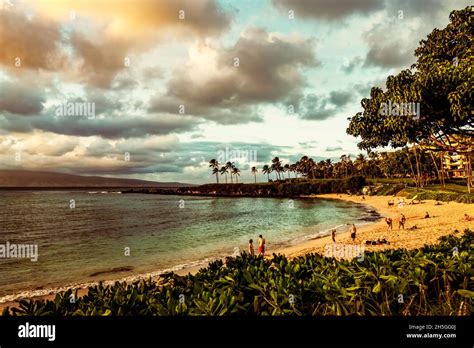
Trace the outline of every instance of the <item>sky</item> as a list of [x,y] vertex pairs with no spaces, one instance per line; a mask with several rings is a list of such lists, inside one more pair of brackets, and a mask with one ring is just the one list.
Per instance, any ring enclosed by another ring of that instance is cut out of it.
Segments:
[[[0,0],[0,169],[20,169],[191,183],[204,183],[215,181],[208,167],[209,160],[232,161],[241,169],[240,181],[253,183],[252,166],[260,168],[277,155],[284,163],[293,162],[305,154],[317,161],[328,158],[336,160],[343,154],[358,155],[357,139],[346,134],[348,119],[361,110],[360,102],[373,86],[384,87],[386,78],[408,67],[415,62],[414,49],[435,28],[443,28],[449,23],[449,12],[471,4],[463,0],[215,0]],[[266,181],[266,175],[258,174],[258,181]]]

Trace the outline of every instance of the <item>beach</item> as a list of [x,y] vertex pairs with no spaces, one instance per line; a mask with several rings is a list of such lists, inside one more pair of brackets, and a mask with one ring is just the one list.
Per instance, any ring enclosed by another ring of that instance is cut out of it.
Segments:
[[[474,205],[454,202],[439,202],[428,200],[418,204],[408,204],[411,202],[405,199],[405,205],[397,206],[398,198],[387,196],[365,196],[363,200],[361,196],[352,196],[345,194],[308,195],[306,198],[319,198],[345,201],[365,205],[368,209],[375,210],[382,218],[375,222],[358,226],[356,221],[357,233],[354,243],[350,237],[349,226],[338,229],[335,242],[340,245],[363,245],[365,251],[377,251],[389,249],[398,249],[402,248],[411,249],[421,247],[426,244],[436,244],[441,236],[452,234],[456,230],[455,236],[460,236],[466,228],[474,229],[474,221],[463,221],[463,214],[474,215]],[[294,245],[267,249],[267,255],[278,254],[283,254],[290,258],[298,257],[307,253],[319,253],[324,255],[326,248],[333,244],[330,235],[305,241]],[[196,273],[203,266],[196,266],[188,268],[184,268],[175,272],[180,275]],[[385,239],[391,244],[371,245],[366,245],[365,240]],[[406,217],[405,230],[398,230],[398,218],[402,212]],[[393,221],[393,230],[389,232],[384,217],[391,217]],[[13,307],[18,305],[17,301],[0,303],[0,309],[8,306]],[[54,299],[55,293],[34,298],[49,299]],[[88,289],[78,289],[78,296],[83,296]],[[387,205],[389,200],[394,200],[395,205],[391,206]],[[430,214],[430,218],[425,218],[426,211]],[[415,229],[409,229],[414,226],[418,227]]]
[[[365,251],[377,251],[389,249],[412,249],[421,247],[426,244],[436,244],[441,236],[452,234],[457,230],[456,236],[461,235],[466,228],[474,229],[474,221],[463,221],[464,214],[474,216],[474,205],[454,202],[438,202],[429,199],[418,204],[409,204],[410,200],[405,199],[405,205],[398,207],[398,197],[384,196],[364,196],[364,200],[359,196],[343,194],[326,194],[322,195],[313,195],[308,197],[341,200],[368,205],[379,213],[383,218],[372,224],[358,227],[355,242],[351,240],[348,226],[346,232],[336,234],[336,243],[364,245]],[[332,244],[331,235],[321,238],[310,240],[297,245],[284,248],[277,251],[290,257],[295,257],[309,253],[324,253],[325,247]],[[365,240],[385,239],[391,244],[371,245],[366,245]],[[402,212],[406,217],[405,230],[398,230],[398,218]],[[393,221],[393,229],[389,232],[384,217],[390,217]],[[387,205],[390,199],[396,203],[392,206]],[[430,214],[430,218],[425,218],[426,211]],[[410,230],[415,225],[416,229]]]

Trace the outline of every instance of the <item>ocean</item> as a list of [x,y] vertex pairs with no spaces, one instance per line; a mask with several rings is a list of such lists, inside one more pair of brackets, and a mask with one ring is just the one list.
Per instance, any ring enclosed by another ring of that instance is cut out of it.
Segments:
[[0,254],[0,303],[24,297],[46,294],[72,287],[80,287],[92,284],[100,280],[133,280],[194,266],[204,266],[210,261],[247,250],[248,239],[253,239],[256,248],[259,233],[265,236],[268,254],[282,247],[325,235],[334,227],[346,231],[348,223],[365,224],[375,217],[364,205],[339,201],[316,199],[234,198],[204,197],[143,194],[122,194],[110,192],[48,191],[0,191],[0,246],[25,245],[37,248],[37,259]]

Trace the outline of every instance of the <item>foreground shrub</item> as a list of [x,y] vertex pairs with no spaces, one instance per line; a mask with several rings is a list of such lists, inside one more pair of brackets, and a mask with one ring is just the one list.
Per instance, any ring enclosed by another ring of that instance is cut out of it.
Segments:
[[467,229],[462,237],[447,236],[441,238],[438,245],[412,250],[392,250],[366,253],[363,261],[338,260],[314,254],[309,254],[290,260],[283,256],[274,254],[272,258],[251,257],[247,254],[228,259],[226,266],[220,260],[211,263],[195,275],[179,276],[173,273],[163,275],[159,283],[148,280],[127,284],[118,282],[111,286],[97,285],[88,289],[88,294],[71,303],[71,291],[58,294],[54,300],[22,300],[18,308],[6,308],[2,315],[59,315],[63,316],[84,315],[174,315],[242,315],[246,316],[287,315],[468,315],[473,313],[474,287],[474,233]]

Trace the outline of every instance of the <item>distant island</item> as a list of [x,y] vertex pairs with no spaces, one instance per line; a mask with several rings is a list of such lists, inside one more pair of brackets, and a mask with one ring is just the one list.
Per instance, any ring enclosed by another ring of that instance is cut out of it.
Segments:
[[95,176],[85,176],[53,172],[20,170],[0,170],[0,189],[26,188],[29,189],[33,188],[37,189],[58,188],[133,188],[142,187],[151,188],[156,187],[175,188],[184,186],[188,187],[193,185],[184,183],[174,182],[159,182],[143,180]]

